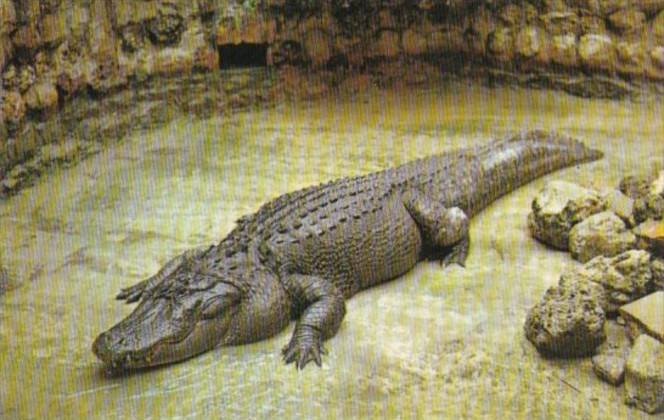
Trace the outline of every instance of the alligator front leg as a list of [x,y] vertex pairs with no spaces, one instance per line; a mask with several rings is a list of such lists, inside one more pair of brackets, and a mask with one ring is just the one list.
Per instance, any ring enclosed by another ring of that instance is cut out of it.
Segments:
[[303,369],[312,359],[320,368],[321,364],[321,355],[327,353],[322,345],[322,341],[335,335],[345,314],[345,302],[343,296],[332,282],[319,277],[293,274],[288,276],[285,282],[290,293],[304,310],[297,323],[289,344],[283,350],[284,361],[288,364],[295,363],[297,369]]
[[470,243],[469,236],[469,219],[463,210],[457,207],[448,208],[420,194],[415,194],[406,198],[405,204],[408,210],[420,228],[426,241],[438,248],[444,249],[445,253],[440,258],[442,264],[446,266],[455,263],[461,266],[465,266],[465,261],[467,257]]
[[146,295],[185,262],[201,256],[206,251],[211,248],[208,246],[188,250],[170,260],[154,275],[147,279],[126,288],[122,288],[120,292],[116,295],[116,299],[120,300],[124,300],[128,303],[136,302]]

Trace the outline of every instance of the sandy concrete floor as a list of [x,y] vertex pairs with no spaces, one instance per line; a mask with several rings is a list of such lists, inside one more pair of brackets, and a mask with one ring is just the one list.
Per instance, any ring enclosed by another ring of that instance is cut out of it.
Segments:
[[[336,97],[198,121],[182,117],[159,130],[140,132],[72,168],[59,170],[0,205],[0,251],[5,264],[26,283],[0,298],[0,418],[235,418],[386,417],[502,418],[654,418],[624,406],[622,391],[600,382],[592,372],[590,360],[560,361],[543,360],[523,337],[522,327],[526,312],[556,280],[566,265],[573,264],[568,255],[547,249],[527,236],[526,219],[532,197],[549,179],[566,179],[597,187],[614,186],[624,174],[664,167],[664,112],[660,99],[641,103],[581,99],[547,91],[479,87],[466,82],[448,82],[440,86],[402,91],[372,91],[365,95]],[[333,178],[376,170],[433,153],[488,140],[516,130],[531,128],[555,129],[580,138],[607,153],[603,161],[559,172],[537,181],[500,200],[473,220],[471,252],[466,269],[423,262],[403,278],[359,294],[348,302],[346,318],[338,335],[326,343],[329,353],[321,370],[313,366],[300,373],[280,362],[280,349],[287,343],[292,327],[270,340],[247,346],[217,349],[184,363],[122,376],[110,376],[89,349],[95,336],[128,314],[132,308],[114,301],[115,292],[154,273],[166,260],[188,248],[219,241],[232,227],[235,219],[282,193]]]

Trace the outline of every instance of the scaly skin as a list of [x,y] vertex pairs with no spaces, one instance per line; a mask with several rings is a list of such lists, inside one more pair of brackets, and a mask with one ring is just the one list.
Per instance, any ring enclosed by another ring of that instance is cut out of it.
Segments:
[[499,197],[544,174],[566,166],[601,158],[602,154],[573,139],[554,134],[536,131],[486,145],[417,160],[392,169],[351,178],[346,178],[283,195],[261,207],[255,214],[241,218],[233,231],[219,245],[189,251],[166,264],[156,275],[121,292],[117,297],[128,302],[141,301],[131,315],[96,339],[92,349],[100,359],[115,368],[139,368],[183,360],[220,345],[235,345],[265,339],[284,329],[293,318],[297,321],[291,340],[283,351],[285,361],[302,368],[311,361],[321,365],[322,341],[335,335],[344,317],[346,300],[359,291],[404,274],[424,258],[436,258],[445,264],[456,263],[463,265],[468,252],[468,219]]

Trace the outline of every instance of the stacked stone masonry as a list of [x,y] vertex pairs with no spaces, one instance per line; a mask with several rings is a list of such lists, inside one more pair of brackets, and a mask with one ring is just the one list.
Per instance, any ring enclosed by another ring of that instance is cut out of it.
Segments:
[[81,92],[105,93],[157,75],[180,75],[196,70],[213,71],[219,67],[219,45],[250,43],[267,45],[266,63],[304,65],[320,69],[341,65],[355,69],[390,60],[436,59],[443,68],[461,63],[527,73],[544,69],[571,73],[599,74],[664,82],[664,0],[396,0],[271,0],[255,1],[233,0],[0,0],[0,173],[20,161],[20,126],[26,119],[46,119],[57,112],[64,102]]

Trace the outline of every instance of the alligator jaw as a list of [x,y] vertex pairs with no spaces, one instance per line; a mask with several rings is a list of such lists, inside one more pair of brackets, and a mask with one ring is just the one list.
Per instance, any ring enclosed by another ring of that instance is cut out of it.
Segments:
[[234,313],[227,307],[216,316],[208,319],[202,318],[201,311],[178,311],[179,308],[172,308],[173,302],[162,299],[143,301],[128,317],[107,331],[99,335],[93,343],[92,350],[98,358],[113,369],[130,369],[150,367],[184,360],[214,348],[225,339]]

